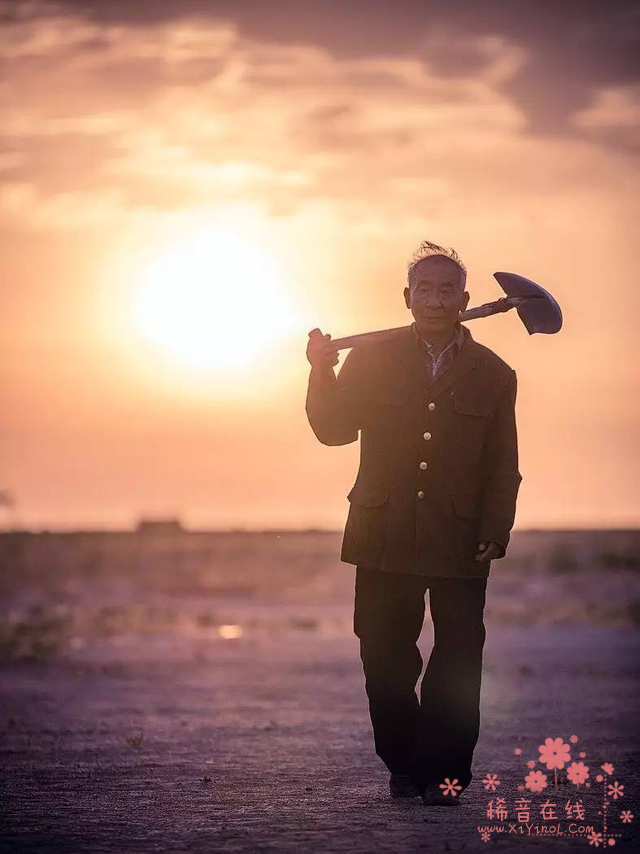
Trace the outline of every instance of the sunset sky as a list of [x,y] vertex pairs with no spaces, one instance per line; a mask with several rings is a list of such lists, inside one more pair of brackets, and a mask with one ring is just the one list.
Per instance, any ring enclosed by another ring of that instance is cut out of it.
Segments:
[[408,258],[423,239],[455,247],[467,266],[471,306],[502,296],[492,272],[508,270],[536,280],[555,295],[565,313],[560,334],[529,336],[515,313],[468,322],[474,338],[493,349],[517,371],[521,484],[516,527],[622,527],[640,524],[640,335],[639,169],[640,133],[640,6],[632,2],[408,2],[116,2],[1,2],[0,191],[2,290],[0,321],[0,487],[14,493],[19,526],[54,529],[131,527],[140,516],[179,515],[188,527],[343,527],[358,459],[358,445],[329,448],[317,443],[305,417],[307,332],[317,326],[337,337],[411,322],[402,297]]

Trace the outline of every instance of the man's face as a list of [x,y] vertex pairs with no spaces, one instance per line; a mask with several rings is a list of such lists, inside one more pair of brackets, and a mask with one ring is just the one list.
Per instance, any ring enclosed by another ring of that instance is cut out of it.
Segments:
[[417,275],[411,286],[405,288],[404,293],[406,305],[410,310],[420,330],[427,334],[431,332],[441,335],[453,330],[460,312],[466,309],[470,296],[464,289],[462,281],[462,271],[454,261],[443,256],[432,256],[420,262]]

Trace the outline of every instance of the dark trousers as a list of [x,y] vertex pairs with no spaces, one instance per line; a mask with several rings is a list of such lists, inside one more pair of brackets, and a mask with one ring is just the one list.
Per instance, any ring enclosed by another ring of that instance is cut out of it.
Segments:
[[[479,735],[482,656],[486,632],[483,619],[487,578],[460,578],[432,577],[382,572],[357,566],[356,575],[354,630],[359,639],[376,751],[391,772],[409,774],[421,788],[432,783],[441,784],[447,776],[466,789],[473,778],[471,768],[474,749]],[[417,644],[423,624],[427,588],[434,629],[434,644],[420,688],[420,700],[415,691],[423,662]]]

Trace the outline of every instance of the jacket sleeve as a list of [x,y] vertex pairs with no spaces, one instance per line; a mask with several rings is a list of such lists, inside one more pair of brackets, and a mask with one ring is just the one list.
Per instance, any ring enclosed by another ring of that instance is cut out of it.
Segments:
[[502,546],[503,554],[499,556],[504,558],[510,539],[510,534],[515,518],[517,495],[522,478],[518,466],[518,445],[515,407],[517,392],[517,374],[512,370],[510,378],[493,414],[483,449],[483,462],[482,469],[485,480],[479,536],[479,541],[492,541]]
[[324,374],[311,370],[309,380],[305,406],[308,420],[313,431],[320,442],[329,446],[346,445],[357,440],[363,417],[364,383],[364,360],[360,348],[354,348],[348,354],[336,378],[332,368]]

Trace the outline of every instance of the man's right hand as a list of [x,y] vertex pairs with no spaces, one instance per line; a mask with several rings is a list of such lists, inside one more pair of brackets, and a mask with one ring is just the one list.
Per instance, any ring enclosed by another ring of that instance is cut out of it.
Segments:
[[331,334],[323,335],[320,329],[316,328],[309,332],[309,341],[307,347],[306,354],[307,358],[313,369],[323,373],[331,370],[339,361],[338,350],[331,340]]

